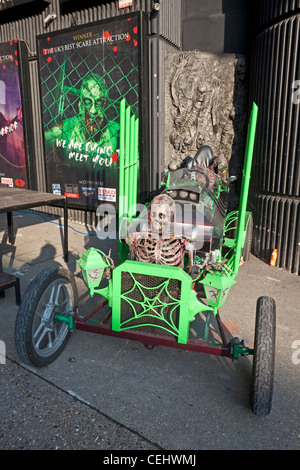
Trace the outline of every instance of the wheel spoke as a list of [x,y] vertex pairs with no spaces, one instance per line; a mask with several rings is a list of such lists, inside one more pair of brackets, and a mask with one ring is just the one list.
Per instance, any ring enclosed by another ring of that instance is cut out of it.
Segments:
[[36,341],[35,346],[37,349],[41,349],[39,347],[42,341],[46,335],[49,330],[49,329],[45,327],[45,326],[41,324],[37,331],[39,333],[41,333],[39,337],[37,333],[34,335],[34,339],[38,338],[37,339],[37,343]]
[[[63,284],[61,283],[59,284],[53,288],[53,294],[55,294],[53,304],[56,305],[60,305],[59,298],[61,289],[63,288]],[[56,291],[56,295],[55,293]]]
[[34,333],[33,335],[33,339],[35,339],[39,336],[40,332],[44,329],[44,326],[41,322],[39,326],[37,329]]
[[48,344],[47,348],[53,348],[52,337],[52,333],[49,329],[48,332]]

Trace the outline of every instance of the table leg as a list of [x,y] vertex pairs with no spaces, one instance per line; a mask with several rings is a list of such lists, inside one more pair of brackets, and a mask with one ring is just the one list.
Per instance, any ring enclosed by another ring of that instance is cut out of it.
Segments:
[[13,224],[13,212],[7,212],[7,217],[8,233],[8,237],[9,243],[13,245],[15,242],[15,238]]
[[16,283],[15,286],[15,290],[16,304],[19,305],[20,305],[21,301],[20,283],[20,279],[18,278],[15,279]]
[[67,198],[65,198],[64,205],[64,258],[65,262],[68,262],[68,213]]

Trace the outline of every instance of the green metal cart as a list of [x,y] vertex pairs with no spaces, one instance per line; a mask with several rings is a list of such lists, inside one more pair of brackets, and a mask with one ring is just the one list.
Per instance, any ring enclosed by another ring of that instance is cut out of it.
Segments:
[[[151,230],[141,242],[141,228],[138,237],[133,233],[128,237],[131,225],[142,225],[151,219],[151,204],[145,207],[145,211],[137,217],[138,153],[138,121],[122,100],[120,116],[120,141],[119,228],[122,233],[119,238],[119,264],[115,267],[111,257],[93,247],[82,255],[78,263],[91,296],[99,295],[99,304],[96,309],[83,317],[79,315],[80,308],[75,278],[70,271],[60,267],[47,270],[37,276],[28,287],[18,311],[15,328],[16,349],[22,361],[42,368],[55,360],[65,346],[72,330],[82,330],[141,342],[149,349],[160,345],[227,357],[235,361],[241,356],[253,356],[253,366],[251,396],[251,408],[256,415],[268,415],[271,409],[273,386],[275,346],[275,321],[276,309],[274,300],[266,295],[257,300],[254,347],[250,348],[237,338],[229,338],[225,327],[220,318],[219,312],[236,280],[242,255],[246,261],[250,254],[253,221],[247,205],[258,108],[253,104],[248,130],[239,209],[226,215],[223,226],[217,215],[223,211],[221,197],[226,194],[228,186],[212,173],[206,173],[200,168],[177,173],[183,178],[184,195],[189,194],[194,208],[201,209],[202,218],[198,226],[192,217],[183,241],[176,238],[172,232],[172,242],[162,240],[160,231],[154,242]],[[172,205],[172,194],[178,193],[175,179],[168,173],[160,196]],[[200,314],[204,318],[203,338],[191,337],[190,332],[191,325]],[[217,323],[220,341],[211,341],[209,334],[212,321]],[[200,250],[191,241],[198,229],[202,238]],[[208,189],[209,177],[218,182],[214,192]],[[169,216],[167,228],[178,226]],[[195,188],[195,179],[200,192],[189,192],[191,185]],[[203,246],[209,246],[207,253],[203,256]],[[211,224],[205,222],[210,216]],[[126,229],[122,232],[125,221]]]

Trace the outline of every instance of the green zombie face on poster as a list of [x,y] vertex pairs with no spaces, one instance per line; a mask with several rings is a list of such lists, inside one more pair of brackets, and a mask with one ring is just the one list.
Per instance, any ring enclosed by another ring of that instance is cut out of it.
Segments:
[[45,151],[45,166],[48,191],[65,195],[70,198],[69,203],[86,207],[95,208],[102,203],[118,203],[119,165],[120,102],[124,99],[135,117],[139,117],[141,62],[140,32],[142,21],[140,13],[135,13],[117,18],[68,29],[64,31],[43,35],[38,38],[38,58],[41,88]]
[[48,152],[54,147],[63,148],[63,155],[64,159],[76,162],[76,165],[80,165],[86,168],[94,168],[99,165],[109,167],[117,160],[119,123],[107,120],[106,109],[108,105],[108,88],[103,77],[96,74],[90,73],[85,77],[79,90],[75,89],[70,91],[79,96],[78,105],[78,114],[72,118],[63,120],[60,126],[55,126],[45,134],[45,138],[46,148]]
[[84,80],[80,92],[79,111],[84,123],[85,133],[86,139],[93,138],[96,140],[103,138],[103,129],[105,125],[105,115],[104,111],[107,104],[108,90],[105,82],[103,78],[93,75],[91,75]]

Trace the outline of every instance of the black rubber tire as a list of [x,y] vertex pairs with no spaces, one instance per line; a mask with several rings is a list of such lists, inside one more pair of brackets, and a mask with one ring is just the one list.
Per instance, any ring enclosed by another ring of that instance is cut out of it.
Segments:
[[249,261],[250,256],[251,252],[253,235],[253,217],[250,213],[249,217],[246,230],[245,241],[244,246],[242,250],[243,261],[245,262]]
[[257,301],[255,332],[253,364],[251,394],[251,407],[253,412],[257,415],[264,416],[270,414],[272,404],[274,376],[275,356],[276,324],[276,305],[274,299],[266,296],[261,296]]
[[[50,337],[47,329],[42,327],[42,316],[38,312],[38,308],[44,307],[45,301],[42,296],[47,295],[47,291],[53,284],[52,293],[55,286],[63,285],[63,288],[58,288],[59,293],[57,297],[67,295],[71,298],[67,306],[66,310],[76,311],[78,303],[78,294],[75,279],[71,272],[61,267],[55,267],[43,271],[29,285],[24,295],[20,306],[18,310],[15,325],[15,341],[16,349],[20,358],[24,363],[38,367],[45,367],[55,360],[66,346],[71,333],[68,326],[65,322],[52,322],[55,326],[55,334],[47,346],[47,337]],[[45,336],[39,341],[46,348],[40,349],[34,339],[34,335],[38,330],[39,328]],[[62,308],[55,306],[56,313],[65,313]],[[54,308],[51,313],[54,318]]]

